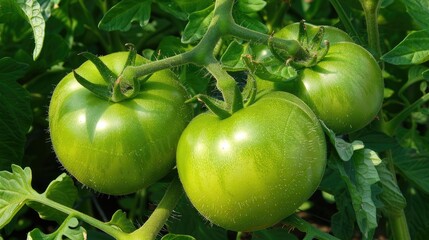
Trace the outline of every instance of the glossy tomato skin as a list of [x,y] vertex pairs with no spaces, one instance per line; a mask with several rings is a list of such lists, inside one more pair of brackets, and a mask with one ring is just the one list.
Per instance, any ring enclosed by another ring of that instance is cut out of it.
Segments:
[[238,231],[253,231],[269,227],[291,214],[306,200],[312,195],[317,188],[323,175],[326,163],[326,147],[325,136],[319,123],[313,112],[300,100],[291,94],[284,92],[273,92],[263,96],[252,105],[238,111],[228,118],[221,120],[215,115],[211,113],[201,114],[194,118],[183,133],[179,141],[177,156],[177,167],[180,179],[187,195],[192,203],[203,216],[213,223],[226,229]]
[[[98,97],[83,87],[77,82],[72,74],[68,74],[58,85],[54,90],[49,108],[49,123],[51,139],[55,153],[65,169],[79,181],[85,185],[102,193],[117,195],[132,193],[153,183],[167,174],[175,165],[175,151],[180,134],[192,117],[192,109],[183,102],[188,98],[186,92],[170,71],[162,71],[154,74],[143,84],[141,93],[134,98],[116,103],[107,101]],[[128,56],[128,52],[118,52],[100,58],[111,70],[117,74],[121,72]],[[91,62],[87,61],[75,70],[78,74],[95,83],[104,84],[104,80]],[[141,56],[137,56],[136,63],[141,64],[146,61]]]
[[348,133],[356,131],[364,127],[375,119],[382,105],[384,97],[384,84],[381,71],[377,63],[370,53],[360,46],[356,44],[348,42],[341,42],[331,46],[327,55],[314,67],[303,69],[299,74],[300,81],[298,81],[296,87],[291,91],[305,102],[316,114],[330,128],[336,133]]
[[[358,130],[364,127],[374,120],[381,107],[384,96],[384,84],[381,71],[376,61],[369,52],[362,47],[353,43],[346,33],[338,29],[325,26],[325,33],[324,38],[330,42],[330,48],[326,56],[314,66],[305,68],[298,70],[298,78],[291,84],[275,83],[259,79],[258,86],[261,91],[274,90],[281,90],[293,93],[304,101],[328,127],[332,129],[335,133],[342,134],[353,132]],[[298,24],[293,24],[287,26],[274,35],[277,37],[288,39],[298,39]],[[317,27],[313,25],[307,26],[309,39],[317,32]]]

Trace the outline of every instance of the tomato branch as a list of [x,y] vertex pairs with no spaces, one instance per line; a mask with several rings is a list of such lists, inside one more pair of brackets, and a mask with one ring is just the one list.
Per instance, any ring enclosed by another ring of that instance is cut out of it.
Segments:
[[360,2],[364,11],[368,36],[368,40],[369,48],[376,59],[378,62],[380,59],[381,53],[381,49],[379,40],[378,19],[378,12],[381,2],[380,0],[360,0]]
[[143,226],[132,233],[124,239],[145,239],[149,240],[151,239],[155,239],[159,232],[162,228],[180,199],[183,193],[183,189],[178,177],[176,177],[171,183],[167,189],[167,190],[154,212],[150,216]]

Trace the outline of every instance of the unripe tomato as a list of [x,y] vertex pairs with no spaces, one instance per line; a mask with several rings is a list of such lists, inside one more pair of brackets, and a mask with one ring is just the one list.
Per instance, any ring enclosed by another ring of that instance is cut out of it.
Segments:
[[285,92],[271,92],[261,97],[255,103],[236,112],[231,116],[222,120],[210,112],[201,114],[194,118],[184,131],[179,141],[177,155],[177,169],[185,191],[191,202],[200,213],[211,222],[229,230],[242,231],[252,231],[269,227],[291,214],[315,192],[322,178],[326,163],[326,145],[324,133],[318,120],[314,114],[303,102],[293,95]]
[[[192,110],[190,106],[184,103],[187,98],[187,93],[172,73],[166,70],[155,73],[142,85],[142,90],[136,97],[117,103],[107,101],[98,97],[78,83],[73,74],[69,74],[55,87],[49,108],[49,119],[50,135],[54,150],[59,160],[67,171],[83,184],[102,193],[117,195],[132,193],[155,182],[167,174],[175,165],[175,153],[178,140],[187,123],[192,119]],[[123,69],[128,56],[128,52],[119,52],[104,56],[100,58],[115,74],[119,74]],[[99,72],[91,62],[87,61],[78,68],[76,72],[93,83],[105,84]],[[147,61],[138,55],[136,60],[136,64],[142,64]]]
[[[346,33],[336,28],[325,26],[325,33],[324,38],[330,42],[330,48],[326,56],[314,66],[301,69],[298,70],[298,78],[293,84],[273,83],[259,79],[258,86],[261,90],[273,89],[274,90],[281,90],[293,93],[304,101],[316,114],[324,123],[336,133],[340,134],[354,132],[364,127],[374,120],[381,107],[384,97],[384,84],[381,70],[376,61],[370,53],[362,47],[353,43]],[[287,26],[273,36],[286,39],[298,39],[298,33],[299,29],[298,24],[293,24]],[[308,35],[310,40],[317,31],[317,26],[307,24]]]

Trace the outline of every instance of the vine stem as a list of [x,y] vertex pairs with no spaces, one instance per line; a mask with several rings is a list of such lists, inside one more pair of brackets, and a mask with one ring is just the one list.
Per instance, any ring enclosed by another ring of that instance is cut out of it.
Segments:
[[[364,11],[368,36],[368,44],[369,49],[379,63],[381,68],[384,69],[384,64],[380,62],[381,50],[379,38],[378,21],[377,22],[379,7],[380,9],[381,0],[359,0]],[[404,211],[403,210],[398,214],[391,214],[387,213],[385,214],[391,227],[393,239],[400,240],[407,240],[411,239],[410,236],[406,218]],[[397,126],[418,106],[429,99],[429,95],[427,94],[401,112],[394,118],[382,126],[384,131],[389,135],[392,135]],[[387,152],[388,158],[388,167],[396,182],[396,173],[390,150]]]
[[165,194],[158,205],[154,212],[150,216],[143,226],[138,229],[130,234],[123,238],[124,240],[128,239],[131,240],[135,239],[136,240],[141,239],[150,240],[155,239],[167,220],[183,194],[183,190],[182,186],[178,177],[175,177],[167,189]]
[[370,50],[378,62],[379,62],[381,54],[381,50],[379,38],[378,21],[378,12],[380,7],[381,1],[379,0],[360,0],[360,2],[364,11],[366,23],[366,28],[368,35],[368,46]]
[[216,47],[216,45],[222,37],[229,35],[248,41],[264,44],[271,44],[276,47],[287,52],[292,56],[298,54],[306,53],[305,51],[301,46],[298,41],[282,39],[275,37],[246,28],[239,25],[233,20],[232,12],[234,1],[232,0],[216,0],[213,17],[207,31],[197,45],[192,49],[186,52],[170,57],[141,65],[139,66],[130,66],[125,69],[122,75],[125,79],[129,79],[142,77],[164,69],[171,68],[191,63],[200,66],[206,66],[212,64],[213,51]]

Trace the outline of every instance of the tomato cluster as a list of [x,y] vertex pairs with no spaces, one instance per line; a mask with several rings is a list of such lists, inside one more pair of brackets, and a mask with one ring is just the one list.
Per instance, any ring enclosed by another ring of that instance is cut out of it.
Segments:
[[[103,193],[116,195],[132,193],[159,180],[176,166],[186,194],[197,210],[210,221],[226,229],[241,231],[251,231],[269,227],[291,214],[315,192],[324,174],[326,162],[326,140],[319,118],[338,134],[353,132],[364,127],[376,117],[383,100],[383,83],[380,70],[375,60],[365,49],[353,43],[349,36],[337,28],[325,27],[325,39],[330,42],[330,48],[326,55],[314,65],[297,70],[297,77],[292,83],[268,82],[261,78],[257,80],[261,92],[254,103],[235,112],[229,117],[222,119],[210,111],[193,117],[192,107],[184,102],[190,97],[169,69],[157,72],[142,84],[140,94],[119,102],[106,101],[82,86],[72,73],[66,76],[55,89],[49,109],[49,123],[52,143],[59,160],[66,170],[84,185]],[[124,69],[128,54],[120,51],[100,58],[113,73],[119,75]],[[103,79],[93,62],[87,61],[75,71],[93,84],[103,84]],[[275,36],[286,39],[298,39],[299,25],[293,24],[278,32]],[[307,25],[307,33],[310,37],[316,34],[318,27]],[[137,54],[136,65],[143,64],[147,61]],[[265,48],[263,54],[274,55]],[[260,60],[267,56],[255,56]]]

